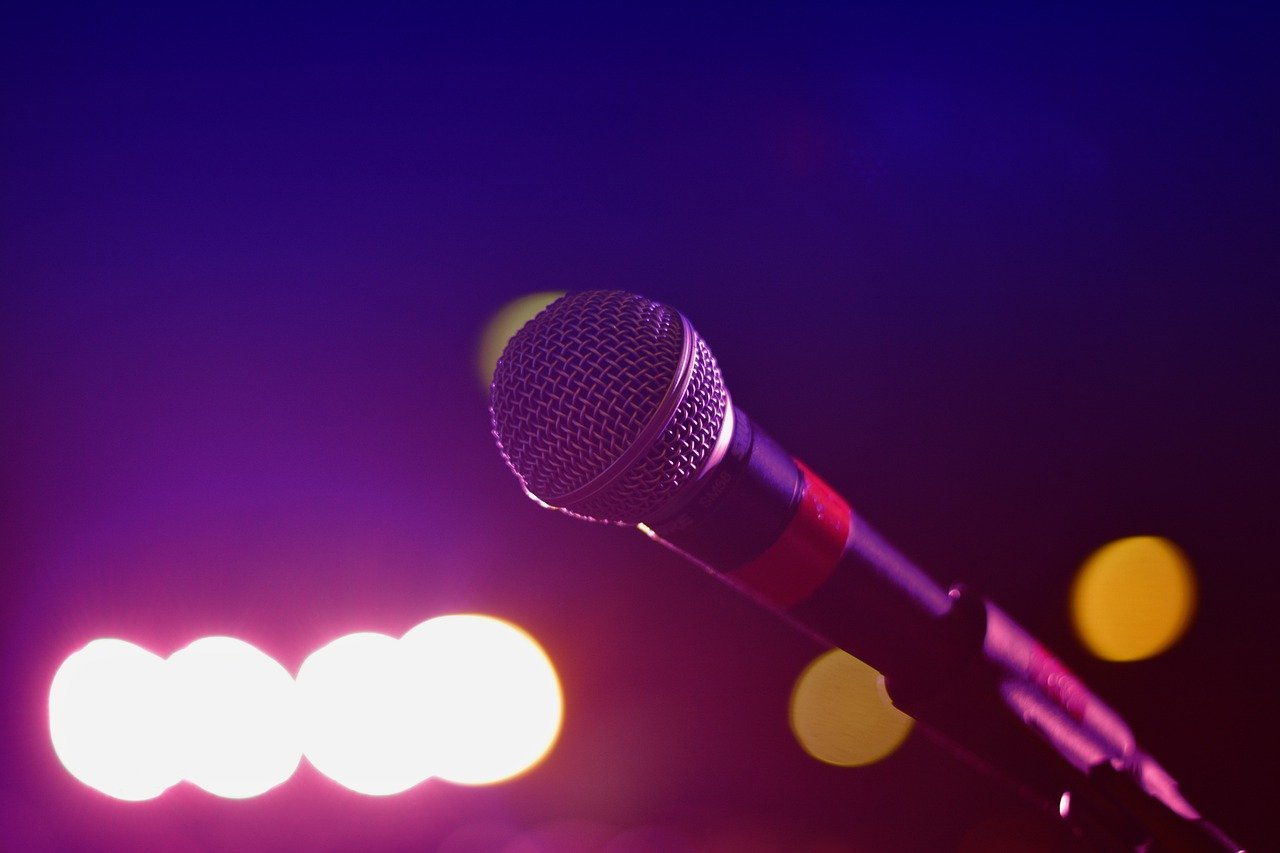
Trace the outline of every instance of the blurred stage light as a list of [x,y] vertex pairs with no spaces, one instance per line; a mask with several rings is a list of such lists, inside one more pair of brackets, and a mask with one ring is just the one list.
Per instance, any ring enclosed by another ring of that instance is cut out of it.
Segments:
[[1190,624],[1196,605],[1197,590],[1194,572],[1187,557],[1170,540],[1152,536],[1139,536],[1117,540],[1101,548],[1088,558],[1077,574],[1071,591],[1070,604],[1073,625],[1082,642],[1095,656],[1112,661],[1135,661],[1151,657],[1165,651],[1179,639]]
[[430,730],[434,733],[431,761],[434,775],[459,784],[487,784],[502,781],[528,770],[544,757],[556,740],[563,716],[563,700],[557,675],[547,655],[532,637],[508,622],[481,615],[451,615],[428,620],[408,632],[402,641],[411,669],[431,690]]
[[370,632],[340,637],[306,658],[295,681],[276,661],[246,642],[226,637],[201,638],[165,660],[122,640],[95,640],[68,658],[54,677],[49,694],[49,725],[54,749],[67,770],[83,782],[120,800],[150,799],[184,778],[219,797],[244,798],[259,795],[291,777],[303,753],[319,771],[350,790],[369,795],[395,795],[434,775],[460,784],[486,784],[506,780],[531,768],[547,754],[558,735],[563,714],[562,694],[554,666],[534,639],[511,623],[482,615],[452,615],[423,622],[400,639]]
[[57,671],[49,693],[49,725],[53,748],[64,767],[82,783],[121,800],[145,800],[155,797],[180,780],[181,772],[174,748],[165,660],[132,644],[118,639],[97,639],[67,658]]
[[348,789],[369,795],[387,795],[402,792],[430,777],[432,770],[426,734],[428,704],[424,693],[432,688],[406,668],[401,643],[392,637],[374,633],[360,633],[343,636],[308,656],[296,677],[304,754],[318,770]]
[[198,640],[169,657],[168,666],[183,774],[187,780],[216,795],[232,798],[255,797],[291,777],[301,758],[301,741],[298,733],[293,680],[280,664],[248,643],[228,637],[211,637]]
[[840,649],[833,649],[817,657],[797,679],[790,701],[790,720],[793,733],[804,750],[819,761],[840,766],[864,766],[881,760],[896,750],[908,736],[913,723],[912,718],[893,707],[883,688],[879,672]]
[[564,295],[565,291],[549,291],[530,294],[510,301],[495,313],[483,330],[477,355],[477,369],[482,386],[487,394],[497,361],[508,340],[529,320],[551,302]]

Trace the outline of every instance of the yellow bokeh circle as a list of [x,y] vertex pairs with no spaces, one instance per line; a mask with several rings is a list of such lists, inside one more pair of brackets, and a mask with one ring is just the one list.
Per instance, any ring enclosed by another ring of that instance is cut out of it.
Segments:
[[874,763],[890,755],[904,742],[913,724],[912,718],[893,707],[884,689],[881,676],[875,669],[839,649],[833,649],[817,657],[797,679],[790,701],[790,724],[797,741],[809,755],[826,763],[841,766],[862,766]]
[[546,291],[529,294],[508,302],[494,314],[485,326],[480,337],[476,363],[477,373],[484,390],[488,391],[496,364],[508,340],[526,323],[553,301],[565,295],[565,291]]
[[1095,656],[1112,661],[1134,661],[1149,658],[1166,650],[1182,636],[1191,622],[1196,607],[1197,585],[1191,564],[1183,552],[1169,540],[1153,536],[1135,536],[1114,541],[1094,552],[1083,564],[1076,577],[1071,591],[1070,606],[1073,625],[1081,641]]

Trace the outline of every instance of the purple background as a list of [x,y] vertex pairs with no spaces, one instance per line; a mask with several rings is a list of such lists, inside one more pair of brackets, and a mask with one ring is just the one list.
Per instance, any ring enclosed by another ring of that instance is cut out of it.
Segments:
[[[1049,831],[1014,798],[920,736],[875,768],[841,771],[807,759],[786,728],[787,693],[816,648],[781,623],[636,535],[543,513],[524,500],[493,446],[472,360],[481,327],[505,301],[532,290],[620,287],[669,302],[690,316],[718,356],[736,401],[941,581],[966,579],[1002,603],[1121,710],[1194,801],[1246,844],[1269,843],[1274,794],[1276,528],[1280,93],[1275,13],[1214,5],[1105,12],[977,8],[877,11],[790,4],[616,11],[482,8],[444,13],[408,4],[361,11],[312,4],[264,9],[8,10],[0,28],[0,390],[2,394],[0,847],[7,849],[420,849],[470,839],[482,848],[526,831],[558,850],[577,837],[643,848],[921,850],[987,849],[1001,821],[1032,839]],[[184,785],[147,804],[108,801],[65,774],[49,747],[43,707],[56,665],[92,637],[121,636],[163,654],[217,632],[250,640],[294,671],[307,652],[352,629],[399,633],[435,614],[470,610],[511,618],[539,637],[561,670],[569,707],[559,747],[538,770],[510,784],[474,790],[431,782],[397,798],[359,798],[306,768],[267,796],[232,803]],[[1189,552],[1203,585],[1200,614],[1184,641],[1164,657],[1125,666],[1092,661],[1069,635],[1065,598],[1076,566],[1098,545],[1134,533],[1166,535]]]

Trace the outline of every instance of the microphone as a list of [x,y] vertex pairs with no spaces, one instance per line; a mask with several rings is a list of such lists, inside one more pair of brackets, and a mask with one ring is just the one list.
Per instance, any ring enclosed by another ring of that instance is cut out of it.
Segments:
[[1070,801],[1107,802],[1083,820],[1101,821],[1134,848],[1150,837],[1174,849],[1237,850],[1181,796],[1173,779],[1137,745],[1125,721],[997,607],[959,586],[945,590],[878,535],[833,488],[779,446],[732,402],[715,358],[687,318],[670,307],[637,295],[613,291],[588,291],[566,295],[545,308],[510,339],[494,370],[490,408],[493,433],[503,457],[528,496],[543,506],[586,520],[635,527],[773,610],[824,645],[840,647],[883,672],[893,703],[924,722],[964,730],[965,737],[982,741],[985,725],[953,711],[999,705],[1090,780],[1091,794]]

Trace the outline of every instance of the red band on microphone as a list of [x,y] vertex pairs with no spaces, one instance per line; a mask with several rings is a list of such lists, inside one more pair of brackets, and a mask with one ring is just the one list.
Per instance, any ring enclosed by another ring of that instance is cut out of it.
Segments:
[[760,556],[743,566],[727,574],[732,581],[751,590],[778,607],[787,608],[799,603],[821,587],[834,570],[846,547],[852,516],[851,509],[841,496],[802,463],[795,460],[803,475],[803,492],[796,514],[779,538]]

